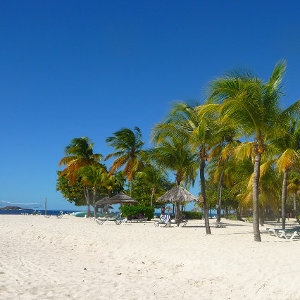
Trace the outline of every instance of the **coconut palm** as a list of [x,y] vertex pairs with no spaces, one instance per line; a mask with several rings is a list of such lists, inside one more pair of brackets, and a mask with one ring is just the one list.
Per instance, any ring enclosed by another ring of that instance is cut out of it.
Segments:
[[[82,167],[79,171],[79,173],[85,186],[84,190],[86,199],[87,199],[88,205],[88,212],[89,210],[90,198],[89,191],[89,187],[91,187],[93,194],[92,201],[92,205],[94,209],[94,217],[96,217],[96,211],[95,207],[96,201],[97,191],[101,189],[105,188],[109,189],[109,182],[110,176],[109,176],[105,166],[104,165],[101,165],[97,166],[88,166]],[[89,211],[88,216],[90,213]]]
[[79,169],[85,166],[95,165],[99,165],[99,163],[102,159],[102,155],[93,153],[93,148],[94,144],[89,141],[91,140],[87,137],[82,137],[80,138],[76,138],[72,139],[70,144],[65,148],[65,152],[66,156],[61,159],[59,163],[59,167],[66,164],[66,168],[61,172],[60,176],[66,175],[71,184],[74,183],[77,177]]
[[[271,207],[274,211],[278,211],[279,207],[280,191],[280,177],[276,171],[274,167],[274,160],[268,160],[260,165],[260,176],[259,187],[260,191],[259,206],[259,216],[260,224],[264,226],[264,212],[267,207]],[[251,207],[251,203],[253,198],[253,172],[248,179],[248,184],[247,189],[238,195],[240,201],[240,205],[244,207]]]
[[297,222],[299,222],[298,210],[297,201],[297,195],[300,194],[300,176],[299,172],[295,172],[291,174],[291,179],[290,177],[289,183],[287,188],[289,193],[293,195],[293,211]]
[[209,155],[209,164],[210,174],[214,182],[214,183],[218,184],[218,189],[217,212],[217,222],[220,222],[221,218],[222,191],[224,177],[228,163],[232,158],[234,151],[235,147],[240,143],[237,139],[239,136],[234,126],[226,120],[219,118],[217,122],[220,122],[219,129],[216,133],[216,144],[213,148]]
[[[102,158],[102,154],[95,154],[93,151],[93,143],[90,142],[89,138],[85,137],[75,138],[71,140],[71,142],[65,149],[66,156],[61,159],[59,163],[59,167],[66,165],[65,169],[60,173],[60,176],[66,175],[70,185],[73,185],[79,176],[79,172],[82,167],[93,166],[98,166]],[[88,209],[87,216],[90,216],[90,207],[89,198],[86,189],[85,191],[85,195],[87,207]]]
[[185,139],[197,156],[200,170],[200,184],[203,203],[203,208],[205,221],[206,233],[211,234],[209,223],[205,185],[205,171],[206,163],[210,150],[215,143],[216,137],[216,133],[218,129],[218,125],[215,121],[217,117],[216,109],[218,105],[211,104],[192,107],[185,103],[176,103],[164,122],[155,126],[154,131],[153,139],[159,141],[168,136],[173,136],[179,139]]
[[124,175],[130,183],[130,196],[132,196],[132,182],[134,175],[143,165],[142,160],[142,156],[144,152],[142,149],[144,143],[142,140],[142,135],[141,131],[138,127],[134,127],[133,131],[128,128],[124,128],[114,133],[112,137],[108,137],[106,140],[107,143],[114,148],[115,152],[112,153],[106,156],[105,160],[106,160],[112,157],[116,158],[112,164],[109,173],[112,174],[117,170],[122,167],[124,167],[123,172]]
[[280,109],[279,101],[282,94],[282,88],[281,83],[286,67],[285,62],[279,62],[275,67],[269,80],[265,82],[248,72],[239,72],[235,71],[213,81],[210,86],[210,100],[221,104],[221,116],[225,116],[229,119],[234,120],[238,129],[248,138],[252,138],[254,140],[246,145],[249,151],[249,144],[254,157],[253,190],[253,218],[254,240],[261,241],[259,226],[259,187],[261,156],[266,151],[268,141],[278,126],[278,121],[283,118],[300,105],[299,101],[284,111]]
[[138,179],[140,178],[145,180],[150,187],[151,185],[151,207],[153,207],[153,203],[155,195],[159,188],[163,186],[165,181],[166,181],[166,173],[164,169],[155,167],[152,165],[148,164],[143,170],[142,172],[137,172],[136,177]]
[[[188,185],[193,185],[197,174],[197,165],[198,167],[197,156],[191,150],[185,139],[179,139],[174,136],[172,137],[167,137],[160,141],[156,140],[156,148],[149,150],[148,154],[151,158],[159,166],[164,168],[175,172],[175,181],[178,186],[183,184]],[[176,219],[178,219],[180,214],[180,208],[179,203],[177,203],[176,212]]]
[[280,154],[276,162],[279,171],[283,173],[282,194],[281,201],[282,199],[282,205],[281,209],[282,213],[282,229],[285,229],[286,205],[287,196],[288,192],[288,180],[289,172],[293,170],[293,168],[300,168],[300,124],[299,119],[290,118],[287,123],[281,126],[280,130],[273,141],[273,145],[276,147]]

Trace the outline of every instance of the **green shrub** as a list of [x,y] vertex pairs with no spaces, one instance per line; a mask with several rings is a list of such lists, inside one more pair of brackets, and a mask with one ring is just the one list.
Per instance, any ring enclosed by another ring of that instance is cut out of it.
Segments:
[[237,216],[232,214],[233,215],[229,215],[228,214],[227,219],[233,220],[237,220]]
[[203,215],[203,213],[201,212],[194,212],[190,211],[186,211],[183,213],[187,219],[202,219]]
[[122,215],[125,217],[130,217],[134,218],[140,216],[138,215],[142,215],[149,220],[151,220],[154,216],[154,208],[149,206],[133,206],[125,205],[121,207]]

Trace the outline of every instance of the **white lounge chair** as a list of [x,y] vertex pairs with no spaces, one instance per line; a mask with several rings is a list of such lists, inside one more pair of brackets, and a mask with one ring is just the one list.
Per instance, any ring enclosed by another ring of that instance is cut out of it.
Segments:
[[168,215],[161,215],[160,220],[154,223],[155,226],[158,227],[161,225],[164,225],[164,227],[170,226],[171,224],[170,220],[170,216]]

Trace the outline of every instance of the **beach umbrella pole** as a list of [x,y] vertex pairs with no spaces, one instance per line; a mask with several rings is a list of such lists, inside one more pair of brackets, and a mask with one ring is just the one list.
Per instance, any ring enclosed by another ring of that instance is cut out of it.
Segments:
[[47,214],[47,198],[45,198],[45,217]]

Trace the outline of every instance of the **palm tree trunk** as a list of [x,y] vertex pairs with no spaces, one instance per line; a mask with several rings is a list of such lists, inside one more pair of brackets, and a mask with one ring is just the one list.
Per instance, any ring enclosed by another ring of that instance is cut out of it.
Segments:
[[177,224],[178,227],[179,225],[180,211],[180,203],[178,202],[176,202],[176,211],[175,220]]
[[131,178],[130,185],[130,197],[132,197],[133,187],[133,181]]
[[286,208],[287,190],[288,170],[284,170],[284,174],[282,188],[282,208],[281,206],[282,214],[282,229],[285,229]]
[[224,171],[222,171],[222,172],[219,179],[218,190],[218,199],[217,216],[217,222],[220,222],[221,220],[221,210],[222,194],[222,187],[223,183]]
[[293,203],[293,207],[296,221],[298,222],[298,217],[297,202],[297,191],[294,192]]
[[96,188],[94,188],[93,191],[93,201],[94,215],[95,219],[97,217],[96,210]]
[[264,208],[262,207],[260,207],[259,215],[260,225],[263,226],[264,226],[264,218],[265,220],[264,215],[265,215],[264,212]]
[[153,202],[155,191],[156,190],[154,186],[152,189],[151,198],[151,207],[153,207]]
[[259,189],[260,171],[261,155],[260,153],[256,153],[255,158],[254,170],[253,179],[253,225],[254,237],[254,241],[261,241],[261,238],[259,228]]
[[204,174],[205,170],[205,160],[203,159],[201,159],[200,168],[200,176],[201,192],[203,199],[203,206],[204,216],[205,222],[206,234],[211,234],[211,230],[210,230],[208,213],[206,197],[205,184],[205,178]]
[[89,193],[88,188],[86,185],[84,188],[84,193],[86,201],[87,207],[87,215],[85,216],[90,217],[90,204]]

